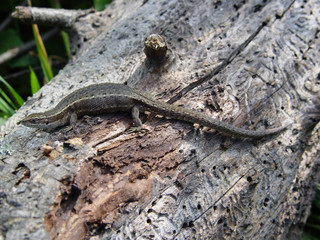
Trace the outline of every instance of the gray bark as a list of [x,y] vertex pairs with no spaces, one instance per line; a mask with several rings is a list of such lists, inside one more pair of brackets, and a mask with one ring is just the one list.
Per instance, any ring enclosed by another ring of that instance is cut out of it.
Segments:
[[[72,30],[76,52],[73,60],[48,84],[24,104],[1,130],[1,151],[0,218],[2,239],[105,239],[296,239],[300,237],[303,225],[310,211],[310,206],[319,177],[319,115],[320,110],[319,93],[320,59],[319,54],[320,4],[317,0],[303,1],[284,0],[280,1],[135,1],[117,0],[100,13],[89,12],[75,21]],[[290,123],[288,130],[276,136],[260,141],[233,138],[212,130],[171,119],[148,117],[143,124],[149,131],[134,133],[126,131],[131,125],[130,114],[119,113],[84,117],[78,120],[76,129],[70,130],[64,128],[48,133],[15,124],[28,113],[49,110],[64,96],[78,88],[99,82],[125,83],[162,101],[166,101],[197,110],[240,127],[261,130]],[[171,50],[168,62],[157,66],[147,61],[143,53],[143,40],[151,33],[160,33],[166,40]]]

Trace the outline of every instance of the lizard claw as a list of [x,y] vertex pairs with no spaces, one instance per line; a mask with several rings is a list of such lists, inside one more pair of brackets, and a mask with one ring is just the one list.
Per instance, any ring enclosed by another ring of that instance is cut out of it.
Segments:
[[141,126],[137,127],[130,127],[127,131],[128,133],[143,132],[149,132],[150,130],[146,128],[140,127]]

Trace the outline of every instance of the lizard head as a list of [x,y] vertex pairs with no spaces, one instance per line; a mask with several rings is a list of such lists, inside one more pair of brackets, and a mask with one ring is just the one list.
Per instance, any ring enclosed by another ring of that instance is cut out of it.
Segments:
[[49,127],[45,127],[49,124],[48,118],[47,118],[42,114],[36,113],[34,113],[29,115],[17,123],[28,127],[39,128],[43,129],[47,129]]
[[47,130],[53,129],[64,124],[61,122],[66,119],[62,118],[62,120],[59,116],[55,115],[49,115],[46,113],[34,113],[29,115],[17,123],[28,127],[37,128]]

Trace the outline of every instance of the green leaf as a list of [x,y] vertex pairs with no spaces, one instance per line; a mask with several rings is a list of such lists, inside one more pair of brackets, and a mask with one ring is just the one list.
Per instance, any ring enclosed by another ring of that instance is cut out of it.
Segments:
[[316,192],[316,196],[315,197],[314,202],[313,202],[318,209],[319,211],[320,209],[320,184],[318,184],[318,188]]
[[[71,54],[70,45],[69,35],[64,31],[63,30],[59,33],[61,33],[61,35],[65,48],[68,58],[70,58]],[[61,7],[61,5],[59,1],[50,0],[49,3],[50,1],[50,5],[53,9],[54,8],[60,9]]]
[[3,124],[7,121],[8,117],[6,116],[1,116],[3,114],[0,114],[0,122],[0,126],[5,125]]
[[305,231],[304,230],[302,235],[301,240],[320,240],[318,238],[313,236],[311,233]]
[[320,230],[320,225],[316,224],[313,224],[307,223],[306,226],[312,228],[319,230]]
[[30,72],[30,82],[31,90],[32,94],[36,93],[41,87],[38,79],[35,72],[34,71],[31,66],[29,66]]
[[101,11],[104,10],[106,4],[108,4],[112,2],[112,0],[94,0],[94,7],[97,11]]
[[[7,29],[0,32],[0,53],[3,53],[9,51],[13,51],[14,48],[18,48],[20,46],[24,44],[24,43],[21,39],[17,30],[11,29]],[[18,58],[12,59],[9,61],[4,63],[3,65],[4,65],[11,68],[22,67],[27,67],[33,59],[34,58],[27,53]]]
[[24,101],[20,95],[3,79],[1,75],[0,78],[0,83],[4,84],[4,85],[12,96],[16,103],[17,101],[18,107],[19,107],[23,105]]
[[11,68],[25,68],[29,66],[30,64],[33,65],[38,65],[38,60],[34,57],[32,56],[28,53],[27,53],[23,55],[13,59],[9,61],[8,62],[8,66]]
[[0,33],[0,53],[6,52],[9,49],[14,48],[12,47],[17,47],[24,44],[20,37],[19,33],[17,30],[13,29],[6,29],[1,32]]

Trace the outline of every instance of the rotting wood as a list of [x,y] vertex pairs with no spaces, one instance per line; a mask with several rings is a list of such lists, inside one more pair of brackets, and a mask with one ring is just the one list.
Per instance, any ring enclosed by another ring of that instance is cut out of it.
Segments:
[[[314,127],[319,121],[319,65],[319,13],[314,10],[320,7],[317,1],[266,1],[224,3],[220,1],[187,2],[183,1],[125,1],[117,0],[101,13],[91,13],[78,19],[72,32],[78,31],[77,36],[85,36],[88,28],[90,38],[78,37],[79,49],[72,62],[17,113],[8,122],[2,130],[1,151],[1,174],[5,185],[1,185],[1,211],[2,235],[9,239],[28,237],[34,239],[65,239],[142,239],[146,238],[159,239],[297,239],[310,209],[310,205],[319,176],[319,126]],[[130,133],[126,131],[131,125],[130,115],[122,113],[80,118],[75,132],[62,129],[49,134],[15,125],[25,114],[50,108],[64,96],[77,88],[103,81],[126,83],[161,100],[199,110],[240,127],[254,126],[259,129],[291,122],[290,129],[276,137],[259,142],[224,137],[213,131],[173,120],[146,117],[144,125],[150,132]],[[155,70],[147,64],[143,52],[143,41],[151,33],[160,33],[166,40],[173,55],[171,63]],[[99,35],[94,35],[93,20],[105,16],[109,23],[97,27]],[[51,157],[45,156],[41,146],[57,151]]]

